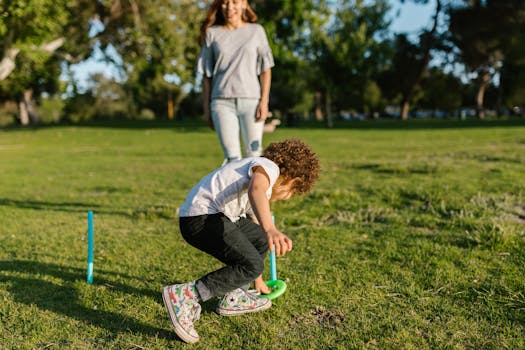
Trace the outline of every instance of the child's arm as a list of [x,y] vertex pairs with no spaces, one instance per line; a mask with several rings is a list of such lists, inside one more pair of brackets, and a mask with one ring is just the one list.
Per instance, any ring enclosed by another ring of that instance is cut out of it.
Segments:
[[270,288],[267,286],[262,277],[262,275],[261,275],[255,279],[254,284],[255,289],[257,290],[262,294],[270,294],[271,292]]
[[292,250],[292,240],[276,228],[271,217],[270,205],[266,193],[270,185],[270,183],[267,173],[260,167],[255,167],[253,173],[248,190],[248,193],[251,205],[255,215],[260,225],[267,237],[270,249],[272,249],[272,245],[275,245],[275,252],[277,256],[281,256]]

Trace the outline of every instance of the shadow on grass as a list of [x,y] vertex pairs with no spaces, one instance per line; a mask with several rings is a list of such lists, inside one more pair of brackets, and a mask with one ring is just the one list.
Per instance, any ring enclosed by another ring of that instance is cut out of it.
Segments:
[[[115,335],[122,332],[140,333],[152,337],[158,337],[172,340],[177,338],[173,333],[165,329],[150,326],[128,316],[113,312],[93,309],[85,306],[74,283],[79,281],[79,277],[85,275],[85,271],[81,269],[33,261],[13,260],[11,261],[0,261],[0,282],[7,282],[7,289],[16,302],[22,303],[67,316],[83,322],[87,322],[97,327],[101,327]],[[97,283],[91,287],[96,288],[106,288],[127,294],[139,296],[145,296],[160,301],[160,291],[154,291],[147,289],[140,289],[124,284],[120,284],[102,277],[97,277]],[[126,279],[134,278],[133,277],[111,272],[98,271],[98,276],[113,275]],[[60,280],[56,282],[44,280],[44,276],[50,276]]]
[[379,174],[385,174],[389,175],[394,174],[416,174],[423,175],[434,174],[438,172],[439,170],[437,166],[426,164],[418,164],[409,166],[399,165],[395,165],[372,163],[367,163],[365,164],[358,164],[351,167],[357,170],[367,170]]
[[56,203],[43,201],[25,200],[18,200],[6,198],[0,198],[0,206],[14,207],[22,209],[27,209],[53,211],[76,212],[85,212],[88,210],[98,208],[101,206],[97,204],[75,202],[62,202]]
[[89,128],[122,129],[168,129],[166,130],[172,129],[178,132],[211,132],[211,130],[207,124],[200,120],[196,119],[186,119],[184,120],[154,120],[150,121],[144,120],[114,120],[88,121],[76,123],[69,123],[47,124],[27,126],[14,125],[2,128],[0,130],[9,131],[22,131],[28,130],[55,129],[68,127]]
[[[460,120],[456,118],[446,119],[437,119],[433,118],[425,119],[411,119],[404,121],[397,119],[380,119],[374,120],[352,121],[338,120],[334,121],[333,129],[409,130],[428,129],[484,128],[489,127],[521,127],[525,126],[525,118],[513,117],[506,117],[504,118],[489,118],[482,120],[474,119]],[[5,127],[0,130],[8,131],[31,130],[68,127],[91,128],[136,129],[172,129],[178,132],[211,132],[211,130],[205,122],[198,118],[187,118],[180,120],[107,120],[82,122],[74,124],[68,123],[52,124],[24,127],[18,125]],[[278,130],[282,128],[299,129],[326,129],[324,122],[303,120],[296,123],[293,127],[281,126]]]
[[[463,120],[455,119],[437,119],[433,118],[425,119],[410,119],[405,121],[397,119],[385,119],[354,121],[349,121],[339,120],[334,122],[333,129],[353,129],[376,130],[409,130],[432,129],[447,129],[470,128],[510,127],[525,127],[525,118],[509,117],[505,118],[494,118],[482,120],[472,119]],[[296,126],[300,129],[326,129],[324,122],[310,121],[304,121]]]
[[0,206],[11,207],[22,209],[50,211],[72,213],[87,213],[88,210],[92,210],[97,214],[121,216],[131,219],[144,219],[149,220],[161,219],[172,220],[177,218],[176,209],[164,206],[155,206],[151,207],[122,209],[121,211],[112,209],[111,210],[107,210],[102,206],[98,204],[75,202],[60,202],[56,203],[44,201],[24,200],[18,200],[6,198],[0,198]]

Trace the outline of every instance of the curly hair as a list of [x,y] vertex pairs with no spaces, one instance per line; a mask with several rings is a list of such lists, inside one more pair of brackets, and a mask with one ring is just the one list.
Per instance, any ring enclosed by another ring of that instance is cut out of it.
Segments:
[[272,142],[265,150],[263,156],[276,163],[280,170],[280,174],[285,181],[289,180],[298,179],[293,182],[292,189],[294,193],[302,194],[310,192],[319,176],[320,166],[318,156],[303,142],[297,139],[290,139],[279,142]]

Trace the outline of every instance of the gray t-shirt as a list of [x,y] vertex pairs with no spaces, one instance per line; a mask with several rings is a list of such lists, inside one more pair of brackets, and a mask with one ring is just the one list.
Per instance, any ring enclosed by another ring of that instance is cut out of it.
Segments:
[[202,47],[197,64],[197,71],[207,77],[212,79],[212,85],[211,98],[261,98],[261,90],[258,75],[274,66],[274,60],[264,28],[259,24],[247,23],[238,29],[232,30],[219,26],[212,26],[207,29],[205,42]]

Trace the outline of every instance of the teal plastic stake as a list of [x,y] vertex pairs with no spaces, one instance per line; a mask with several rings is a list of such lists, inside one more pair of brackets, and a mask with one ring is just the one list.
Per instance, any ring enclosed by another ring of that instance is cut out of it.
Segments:
[[87,283],[92,284],[93,280],[94,260],[94,231],[93,212],[88,210],[88,247],[87,270]]
[[[272,245],[272,250],[270,253],[270,280],[273,281],[277,280],[276,258],[275,251],[275,245]],[[272,217],[272,221],[275,222],[275,218],[273,214]]]
[[275,251],[275,245],[272,245],[272,252],[270,252],[270,280],[273,281],[277,280],[276,258]]

